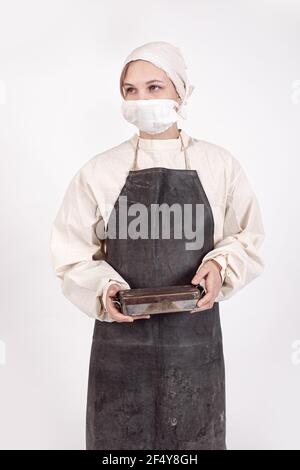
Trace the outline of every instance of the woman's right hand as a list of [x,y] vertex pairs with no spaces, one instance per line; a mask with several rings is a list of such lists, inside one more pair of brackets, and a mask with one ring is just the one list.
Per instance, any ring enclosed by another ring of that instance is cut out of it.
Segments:
[[107,290],[105,304],[106,302],[106,309],[112,319],[113,320],[117,322],[132,322],[139,319],[149,319],[151,315],[147,315],[135,316],[133,317],[122,313],[117,309],[111,297],[114,297],[117,293],[117,292],[123,288],[120,285],[116,284],[111,284]]

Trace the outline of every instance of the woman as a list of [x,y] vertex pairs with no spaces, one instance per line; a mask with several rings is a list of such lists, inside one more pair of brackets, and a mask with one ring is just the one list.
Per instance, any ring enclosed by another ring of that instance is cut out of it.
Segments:
[[[265,235],[257,199],[238,160],[225,149],[215,144],[191,137],[176,125],[179,117],[186,118],[187,100],[194,87],[188,83],[185,63],[178,48],[166,42],[151,42],[136,48],[125,60],[120,80],[120,90],[123,98],[122,111],[124,118],[138,128],[139,132],[120,144],[93,157],[73,177],[53,225],[51,247],[55,272],[62,281],[62,292],[72,303],[95,320],[89,371],[86,424],[86,449],[161,449],[168,450],[191,449],[226,449],[225,434],[225,380],[222,336],[219,313],[219,301],[227,299],[260,274],[264,266],[258,251]],[[206,292],[193,313],[179,312],[132,318],[121,313],[112,300],[119,289],[155,286],[185,285],[201,283]],[[134,204],[140,204],[148,210],[155,204],[185,209],[186,205],[203,207],[201,223],[192,218],[193,227],[203,233],[203,243],[187,250],[188,236],[174,237],[175,219],[170,218],[170,238],[129,236]],[[127,218],[120,219],[125,199],[128,208]]]

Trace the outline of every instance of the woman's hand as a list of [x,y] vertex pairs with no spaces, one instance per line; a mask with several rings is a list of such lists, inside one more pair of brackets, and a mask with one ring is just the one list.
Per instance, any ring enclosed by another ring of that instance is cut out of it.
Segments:
[[114,321],[119,322],[132,322],[139,319],[149,319],[151,315],[136,316],[132,317],[127,315],[122,314],[115,306],[111,297],[114,297],[117,293],[117,292],[123,288],[120,285],[116,284],[111,284],[107,290],[106,299],[106,308],[110,316]]
[[208,260],[199,270],[192,279],[191,283],[196,285],[199,284],[202,279],[205,279],[205,287],[206,293],[197,303],[197,308],[191,311],[191,313],[212,308],[214,304],[216,298],[221,288],[222,284],[222,278],[220,272],[222,267],[217,261],[213,260]]

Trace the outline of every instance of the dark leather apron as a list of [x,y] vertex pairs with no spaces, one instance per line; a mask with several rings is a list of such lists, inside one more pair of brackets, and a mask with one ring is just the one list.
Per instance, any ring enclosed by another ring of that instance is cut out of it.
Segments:
[[[212,308],[191,314],[186,312],[157,314],[148,319],[141,319],[128,323],[95,321],[91,352],[89,372],[86,423],[86,449],[127,450],[139,449],[156,450],[200,450],[204,449],[225,450],[225,376],[222,337],[219,312],[219,303],[215,302]],[[155,167],[137,170],[137,144],[133,169],[129,171],[128,176],[114,207],[118,218],[120,196],[127,196],[127,206],[139,202],[150,208],[151,204],[204,204],[204,244],[200,250],[186,250],[184,236],[173,240],[171,224],[171,238],[121,239],[117,236],[106,239],[106,260],[129,284],[131,288],[179,285],[189,284],[204,256],[214,248],[214,223],[212,211],[196,170],[190,169],[185,149],[186,169],[170,169],[162,167]],[[131,219],[128,215],[128,225]]]

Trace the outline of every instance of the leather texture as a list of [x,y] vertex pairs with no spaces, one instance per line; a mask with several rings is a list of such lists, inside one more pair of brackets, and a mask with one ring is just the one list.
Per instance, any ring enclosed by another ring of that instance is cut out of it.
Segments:
[[[212,308],[196,313],[179,312],[155,315],[149,319],[137,320],[132,323],[104,322],[95,320],[90,360],[86,422],[86,449],[128,450],[137,449],[160,450],[225,450],[225,375],[222,336],[219,311],[219,302],[215,302]],[[197,204],[204,204],[204,245],[198,250],[186,250],[185,242],[191,242],[184,237],[173,239],[175,226],[171,226],[171,239],[119,239],[119,226],[116,238],[107,238],[106,259],[133,288],[179,285],[189,284],[204,256],[214,248],[214,223],[212,210],[196,171],[155,167],[130,172],[114,206],[118,218],[120,196],[127,196],[128,207],[138,201],[150,208],[151,204]],[[196,218],[193,216],[193,229],[196,229]],[[128,215],[128,225],[132,219]]]

